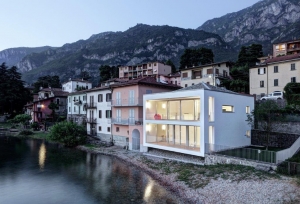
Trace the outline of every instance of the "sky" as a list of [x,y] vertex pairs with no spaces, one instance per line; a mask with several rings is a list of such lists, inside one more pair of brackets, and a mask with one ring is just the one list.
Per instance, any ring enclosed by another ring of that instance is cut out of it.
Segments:
[[151,25],[166,25],[184,28],[190,28],[195,29],[200,26],[206,21],[210,19],[220,17],[228,13],[235,12],[250,6],[260,0],[25,0],[1,0],[0,9],[0,24],[1,28],[0,37],[0,51],[8,48],[19,47],[36,47],[49,45],[50,46],[59,47],[66,43],[70,43],[75,42],[81,39],[88,39],[91,35],[109,31],[124,31],[140,23]]

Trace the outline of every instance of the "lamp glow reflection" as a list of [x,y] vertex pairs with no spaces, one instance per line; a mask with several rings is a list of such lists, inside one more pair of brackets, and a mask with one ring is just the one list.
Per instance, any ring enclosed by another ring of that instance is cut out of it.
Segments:
[[152,181],[150,181],[146,187],[145,190],[144,196],[144,200],[147,202],[149,202],[149,199],[152,193],[153,185],[154,187],[154,182]]
[[39,150],[39,163],[40,169],[43,169],[45,164],[46,156],[46,148],[44,143],[42,143]]

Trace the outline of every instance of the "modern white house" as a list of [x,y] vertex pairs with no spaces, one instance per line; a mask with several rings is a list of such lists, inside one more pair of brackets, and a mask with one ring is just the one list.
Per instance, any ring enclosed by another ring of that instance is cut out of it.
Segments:
[[87,99],[86,92],[85,90],[83,91],[73,92],[69,93],[67,101],[67,106],[68,112],[67,117],[68,121],[70,121],[74,122],[78,124],[85,124],[86,122],[86,101]]
[[111,131],[111,114],[112,116],[111,107],[111,93],[110,86],[102,86],[104,87],[99,87],[87,90],[86,89],[87,99],[85,106],[87,111],[87,133],[90,135],[99,137],[101,140],[106,141],[110,141],[112,140]]
[[92,83],[84,80],[82,79],[71,79],[70,77],[69,81],[63,83],[62,86],[62,90],[70,93],[83,90],[91,89],[92,87]]
[[218,87],[212,86],[202,82],[198,84],[181,89],[176,91],[144,95],[143,100],[144,107],[143,108],[144,116],[143,131],[143,146],[146,152],[148,147],[204,157],[206,152],[217,149],[223,146],[230,147],[236,147],[247,146],[251,144],[251,126],[246,122],[247,115],[254,107],[254,97],[240,94]]

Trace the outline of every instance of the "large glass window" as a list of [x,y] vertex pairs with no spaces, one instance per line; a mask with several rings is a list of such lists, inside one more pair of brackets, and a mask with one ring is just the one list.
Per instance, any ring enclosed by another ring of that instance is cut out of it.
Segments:
[[209,114],[208,112],[209,116],[209,121],[212,122],[214,121],[214,98],[213,97],[209,97],[209,105],[208,103],[209,107],[208,106],[209,110]]
[[199,151],[200,149],[200,127],[194,126],[177,125],[155,124],[147,124],[146,127],[146,142],[158,145],[165,146],[169,146],[177,148],[185,149],[189,149],[195,151]]
[[187,99],[185,100],[175,100],[171,101],[163,100],[155,101],[157,100],[148,100],[145,105],[146,107],[146,119],[151,120],[200,120],[200,99]]

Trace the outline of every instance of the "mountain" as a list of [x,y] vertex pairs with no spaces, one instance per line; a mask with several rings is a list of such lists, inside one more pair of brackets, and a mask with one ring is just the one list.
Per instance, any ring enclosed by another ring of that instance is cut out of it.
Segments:
[[219,18],[215,18],[207,21],[197,29],[218,34],[228,43],[234,48],[238,48],[244,45],[248,45],[254,43],[258,43],[263,45],[265,55],[266,54],[271,53],[272,49],[271,44],[282,41],[286,41],[300,38],[300,0],[262,0],[252,6],[237,12],[231,13],[223,16]]
[[152,26],[139,24],[123,32],[107,32],[94,35],[86,40],[80,40],[74,43],[66,44],[59,48],[51,49],[38,53],[33,53],[26,56],[16,65],[23,74],[23,79],[28,82],[32,82],[40,76],[49,75],[59,75],[62,81],[79,76],[82,71],[88,71],[92,77],[92,81],[96,84],[99,79],[99,73],[98,68],[102,65],[106,64],[111,65],[128,65],[151,61],[166,61],[170,59],[177,65],[179,65],[180,57],[186,48],[193,48],[204,47],[212,49],[215,55],[215,61],[228,60],[234,60],[238,53],[225,43],[219,35],[210,33],[204,31],[191,29],[185,29],[168,26]]
[[13,66],[17,64],[20,61],[27,55],[33,53],[38,53],[42,52],[51,48],[50,46],[42,46],[44,47],[39,47],[31,48],[25,47],[11,48],[0,51],[0,61],[1,65],[4,61],[8,67]]

